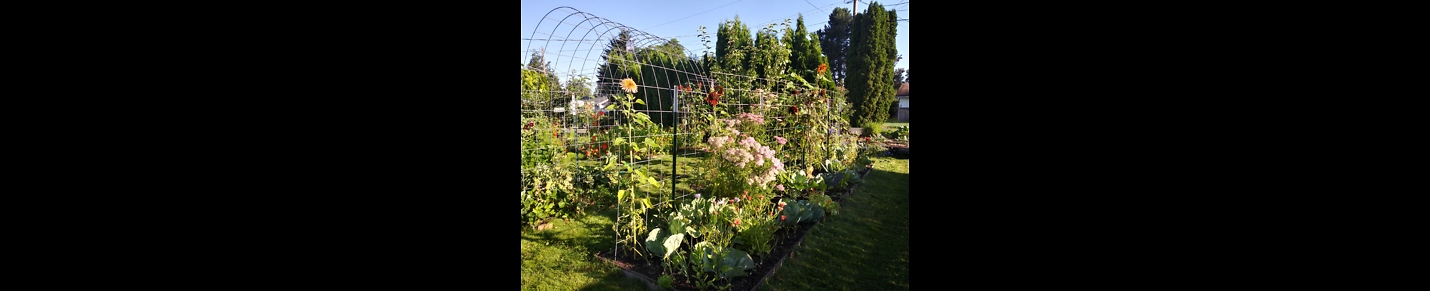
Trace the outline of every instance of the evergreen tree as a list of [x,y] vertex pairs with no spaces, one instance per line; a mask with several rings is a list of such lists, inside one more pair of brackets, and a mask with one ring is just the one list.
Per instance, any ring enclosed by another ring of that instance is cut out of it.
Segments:
[[895,88],[892,84],[893,67],[897,53],[894,40],[896,33],[897,17],[894,11],[885,9],[877,1],[868,6],[867,11],[856,16],[850,34],[850,42],[846,56],[848,57],[846,85],[849,90],[848,99],[855,105],[852,123],[860,125],[872,122],[884,122],[889,115],[890,104],[894,102]]
[[801,15],[798,19],[794,30],[786,29],[786,41],[791,51],[790,58],[790,69],[795,72],[807,82],[821,88],[834,89],[834,85],[831,81],[826,84],[820,83],[815,76],[818,67],[822,64],[826,64],[826,78],[831,78],[832,74],[829,70],[828,59],[823,53],[817,34],[808,32]]
[[745,62],[747,53],[753,46],[754,42],[748,27],[740,21],[737,15],[733,21],[723,21],[717,30],[716,52],[714,58],[716,61],[713,66],[724,73],[737,74],[745,74],[748,67]]
[[638,73],[640,66],[634,58],[633,42],[631,32],[623,30],[613,37],[608,43],[602,54],[602,62],[597,71],[596,89],[598,94],[613,94],[620,91],[620,81],[625,78],[631,78],[640,83]]
[[836,83],[842,85],[845,83],[847,67],[847,49],[849,45],[850,30],[853,20],[849,9],[841,7],[835,9],[829,16],[829,20],[825,27],[817,31],[819,44],[828,60],[829,69],[832,77]]
[[896,89],[900,87],[904,83],[906,83],[906,69],[902,68],[895,68],[893,75],[893,84]]

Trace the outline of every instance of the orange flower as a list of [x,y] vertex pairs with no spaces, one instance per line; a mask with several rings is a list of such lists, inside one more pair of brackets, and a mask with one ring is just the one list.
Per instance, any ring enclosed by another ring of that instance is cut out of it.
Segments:
[[738,218],[734,220],[733,223],[734,226],[738,226],[740,224],[740,220]]
[[626,78],[621,81],[621,86],[623,90],[629,93],[637,93],[637,85],[631,78]]
[[828,67],[827,64],[820,64],[818,68],[817,69],[817,74],[819,75],[823,75],[826,71]]
[[716,87],[707,95],[706,102],[714,106],[718,104],[720,100],[719,98],[723,95],[724,88],[720,86],[716,85]]

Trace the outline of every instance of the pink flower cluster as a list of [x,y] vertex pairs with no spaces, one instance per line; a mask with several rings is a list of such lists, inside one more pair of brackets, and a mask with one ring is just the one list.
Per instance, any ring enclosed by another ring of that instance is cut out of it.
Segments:
[[709,142],[712,149],[716,149],[721,148],[727,143],[732,140],[731,138],[722,136],[713,137],[709,138]]
[[[754,177],[747,178],[746,182],[751,185],[757,185],[763,188],[769,183],[775,181],[778,173],[785,170],[782,161],[776,157],[776,152],[767,146],[762,145],[752,137],[746,136],[737,142],[733,138],[725,136],[718,136],[708,139],[712,149],[721,154],[721,158],[739,168],[745,168],[753,162],[753,166],[763,168],[764,171],[756,173]],[[766,163],[770,164],[766,169]]]
[[726,125],[728,127],[734,127],[738,124],[739,120],[737,119],[724,119],[726,120],[722,120]]
[[781,145],[785,145],[787,143],[787,139],[784,138],[779,136],[775,136],[776,141]]
[[762,116],[750,113],[742,113],[736,116],[739,118],[750,121],[756,124],[764,124],[764,120]]

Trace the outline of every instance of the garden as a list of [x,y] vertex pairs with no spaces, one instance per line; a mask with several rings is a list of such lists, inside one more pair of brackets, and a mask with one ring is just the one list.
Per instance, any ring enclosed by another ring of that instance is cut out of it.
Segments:
[[[876,236],[868,241],[903,245],[890,255],[904,258],[903,268],[893,272],[907,289],[907,160],[892,159],[891,145],[901,145],[907,157],[908,125],[883,133],[882,125],[860,131],[849,123],[853,107],[842,88],[833,85],[826,62],[801,70],[780,57],[754,63],[761,75],[744,75],[751,70],[732,70],[730,66],[693,64],[669,46],[652,46],[629,51],[607,49],[592,89],[598,98],[583,98],[555,79],[542,60],[522,68],[521,163],[520,196],[523,268],[522,289],[624,289],[652,287],[674,290],[768,290],[767,282],[786,282],[777,270],[798,253],[804,238],[825,224],[841,221],[845,204],[873,186],[875,193],[903,193],[892,200],[881,198],[850,208],[867,217],[853,221],[886,221],[897,228],[848,223],[831,231]],[[864,185],[877,164],[891,166],[886,182]],[[735,52],[759,56],[769,50],[753,49]],[[819,241],[826,248],[839,248],[834,239]],[[872,211],[878,207],[894,207],[900,211]],[[774,34],[775,28],[769,26],[760,34]],[[798,269],[809,268],[806,263],[793,265]]]

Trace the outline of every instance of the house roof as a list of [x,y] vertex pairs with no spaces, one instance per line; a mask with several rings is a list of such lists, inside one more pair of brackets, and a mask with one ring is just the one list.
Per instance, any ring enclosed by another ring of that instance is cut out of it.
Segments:
[[907,97],[908,97],[909,93],[909,83],[903,83],[898,89],[896,95],[896,96]]

